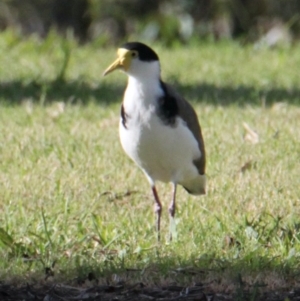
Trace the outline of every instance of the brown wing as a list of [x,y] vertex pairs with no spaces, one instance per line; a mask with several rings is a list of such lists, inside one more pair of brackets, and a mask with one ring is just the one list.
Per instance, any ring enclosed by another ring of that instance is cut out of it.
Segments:
[[193,162],[198,170],[199,174],[204,175],[205,173],[206,158],[205,153],[205,148],[202,134],[201,129],[196,112],[195,111],[189,102],[188,102],[182,97],[172,88],[167,84],[165,84],[168,94],[176,99],[178,107],[178,115],[186,122],[187,126],[193,134],[198,143],[199,149],[201,153],[201,157]]

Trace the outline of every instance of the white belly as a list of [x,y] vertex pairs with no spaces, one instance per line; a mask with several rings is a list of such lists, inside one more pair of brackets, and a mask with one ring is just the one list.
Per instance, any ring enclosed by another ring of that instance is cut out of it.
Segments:
[[145,120],[136,120],[128,125],[126,129],[120,121],[119,131],[121,143],[124,150],[127,154],[148,176],[150,181],[156,181],[182,183],[195,179],[198,175],[198,172],[192,161],[202,156],[201,155],[197,142],[193,135],[182,120],[178,116],[176,126],[173,127],[163,124],[155,113]]

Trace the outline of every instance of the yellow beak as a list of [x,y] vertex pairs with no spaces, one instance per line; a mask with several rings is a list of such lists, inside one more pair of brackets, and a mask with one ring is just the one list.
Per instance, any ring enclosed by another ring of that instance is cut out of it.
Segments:
[[103,76],[105,76],[115,70],[120,69],[124,71],[126,71],[129,69],[131,62],[131,54],[130,50],[120,48],[118,51],[118,58],[104,71]]

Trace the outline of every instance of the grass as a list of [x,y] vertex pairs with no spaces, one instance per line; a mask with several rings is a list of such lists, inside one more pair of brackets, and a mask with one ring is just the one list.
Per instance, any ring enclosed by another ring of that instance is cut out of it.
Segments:
[[154,228],[153,200],[149,186],[142,173],[124,154],[118,140],[119,108],[126,79],[124,75],[116,73],[103,79],[102,72],[115,57],[115,49],[103,49],[94,44],[79,47],[73,40],[64,41],[52,34],[44,42],[33,38],[23,41],[9,31],[0,35],[1,62],[0,67],[0,213],[0,276],[5,281],[16,279],[31,281],[49,277],[71,282],[75,279],[85,279],[90,272],[102,281],[113,278],[161,283],[177,281],[181,283],[205,282],[213,284],[216,290],[238,290],[241,284],[250,286],[283,287],[295,283],[299,277],[300,237],[299,177],[300,133],[300,95],[298,69],[300,62],[300,50],[298,45],[284,49],[267,49],[255,50],[250,46],[242,47],[235,43],[203,44],[170,50],[154,45],[161,58],[163,78],[174,85],[196,108],[202,127],[207,149],[208,195],[197,198],[190,196],[182,189],[178,189],[177,240],[170,244],[167,239],[168,229],[167,205],[171,197],[171,186],[158,184],[158,191],[164,204],[161,245],[157,243]]

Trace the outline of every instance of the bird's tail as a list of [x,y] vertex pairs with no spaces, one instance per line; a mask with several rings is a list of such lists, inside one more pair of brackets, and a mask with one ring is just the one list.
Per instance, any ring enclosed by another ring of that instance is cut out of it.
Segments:
[[193,195],[202,195],[206,194],[206,176],[204,175],[198,175],[197,177],[192,180],[189,181],[181,184],[187,192]]

